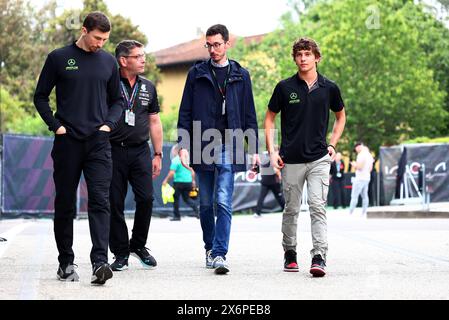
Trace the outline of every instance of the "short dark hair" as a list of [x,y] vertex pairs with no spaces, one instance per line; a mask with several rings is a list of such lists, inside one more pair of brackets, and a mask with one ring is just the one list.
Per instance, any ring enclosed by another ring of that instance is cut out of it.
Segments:
[[97,29],[102,32],[109,32],[111,29],[111,24],[109,19],[106,15],[101,12],[97,11],[88,14],[84,20],[83,25],[87,30],[89,32],[93,31],[93,30]]
[[115,51],[115,56],[118,61],[120,57],[129,55],[131,51],[132,50],[137,47],[141,49],[144,45],[138,41],[136,40],[123,40],[116,46]]
[[304,37],[297,39],[294,43],[292,47],[292,56],[294,60],[297,54],[300,50],[311,50],[316,57],[321,57],[321,52],[319,47],[316,41],[310,38]]
[[359,141],[355,143],[353,150],[354,150],[355,152],[357,147],[362,145],[363,146],[364,145],[363,142]]
[[219,34],[222,36],[225,42],[229,41],[229,32],[226,26],[221,24],[217,24],[208,28],[207,33],[206,31],[206,36],[213,36]]

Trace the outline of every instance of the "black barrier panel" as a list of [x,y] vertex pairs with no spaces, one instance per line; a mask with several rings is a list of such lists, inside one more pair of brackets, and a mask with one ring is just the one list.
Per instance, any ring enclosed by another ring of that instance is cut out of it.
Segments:
[[49,213],[53,214],[54,191],[54,187],[52,175],[53,171],[53,163],[50,155],[53,138],[36,137],[12,135],[3,135],[2,178],[2,192],[1,207],[3,213],[38,213],[42,214]]
[[[10,217],[27,215],[32,216],[53,216],[54,205],[53,163],[50,155],[54,139],[50,137],[40,137],[5,134],[3,138],[3,149],[1,170],[1,186],[0,190],[1,200],[1,213]],[[248,171],[235,174],[235,185],[233,199],[234,212],[255,209],[260,190],[260,174],[254,177]],[[163,149],[164,154],[162,171],[160,176],[153,180],[154,190],[154,203],[153,207],[154,213],[160,216],[172,215],[173,209],[173,203],[163,204],[161,193],[161,185],[169,170],[171,160],[170,155],[172,144],[164,144]],[[87,190],[84,177],[81,177],[78,193],[77,214],[85,215],[87,211]],[[263,212],[277,212],[281,210],[272,193],[269,192],[264,202]],[[135,209],[134,195],[129,185],[125,203],[125,212],[132,215]],[[346,204],[350,201],[351,174],[345,174]],[[193,215],[192,211],[181,199],[180,210],[184,215]],[[332,191],[329,191],[329,199],[332,199]]]
[[[378,193],[378,179],[377,172],[373,170],[371,173],[371,177],[368,190],[369,202],[369,206],[379,206]],[[355,177],[355,173],[344,173],[343,176],[344,200],[345,200],[343,206],[348,208],[351,200],[352,185],[354,177]],[[331,180],[328,197],[328,206],[332,207],[333,205],[334,195],[333,186]],[[357,207],[362,207],[362,200],[360,195],[359,197]]]
[[[261,178],[260,174],[254,175],[249,171],[244,172],[240,172],[235,174],[234,179],[235,182],[233,198],[233,211],[235,212],[248,210],[255,209],[261,188],[260,182]],[[264,201],[262,212],[277,212],[282,211],[274,196],[271,190],[267,195]]]
[[[31,216],[52,216],[54,211],[54,201],[53,164],[51,156],[53,137],[41,137],[5,134],[3,138],[1,189],[1,212],[6,216],[13,217],[26,215]],[[260,188],[259,184],[260,176],[255,180],[250,180],[245,172],[235,176],[236,184],[233,201],[234,211],[248,210],[256,206],[257,199]],[[161,184],[169,170],[171,160],[170,155],[172,144],[164,144],[163,149],[164,154],[162,171],[160,176],[153,180],[154,190],[154,199],[153,208],[154,212],[162,216],[172,215],[173,207],[172,203],[163,204],[161,193]],[[87,188],[82,175],[78,190],[77,213],[83,215],[87,212]],[[132,214],[135,209],[134,195],[129,185],[125,203],[125,210],[127,214]],[[272,195],[268,195],[264,208],[270,211],[274,210],[277,204]],[[180,200],[180,211],[186,215],[193,215],[192,210]]]
[[[403,146],[407,148],[407,165],[411,172],[414,179],[417,184],[420,164],[425,164],[426,176],[426,182],[429,190],[431,202],[438,202],[449,201],[449,174],[447,167],[449,164],[449,144],[408,144]],[[403,151],[402,146],[395,146],[391,147],[381,147],[380,150],[381,187],[382,193],[381,197],[382,201],[381,205],[388,205],[394,197],[396,185],[396,178],[398,167],[398,163]]]
[[[54,201],[53,164],[51,156],[51,151],[54,138],[4,134],[3,141],[1,187],[1,212],[6,216],[18,216],[22,215],[37,216],[52,216],[54,211]],[[171,145],[164,145],[164,153],[168,156],[163,159],[163,171],[160,177],[154,180],[155,187],[154,199],[154,211],[171,212],[172,204],[163,205],[160,185],[168,170],[170,163],[170,153]],[[87,189],[84,178],[82,175],[78,189],[77,212],[83,214],[87,212]],[[125,206],[126,213],[134,212],[135,207],[133,194],[129,185]]]

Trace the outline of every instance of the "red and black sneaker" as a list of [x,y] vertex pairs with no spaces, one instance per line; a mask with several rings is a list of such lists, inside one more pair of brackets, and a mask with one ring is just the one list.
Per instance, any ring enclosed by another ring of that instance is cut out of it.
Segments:
[[321,255],[315,255],[312,259],[312,263],[311,265],[310,272],[313,276],[314,277],[322,277],[326,274],[325,269],[326,265]]
[[284,271],[287,272],[298,272],[299,270],[297,262],[297,254],[294,250],[290,249],[290,250],[285,251],[284,256]]

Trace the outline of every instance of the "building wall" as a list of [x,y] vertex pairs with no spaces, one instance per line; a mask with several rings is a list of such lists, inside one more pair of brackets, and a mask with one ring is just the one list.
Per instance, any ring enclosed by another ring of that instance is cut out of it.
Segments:
[[161,80],[157,87],[158,95],[162,97],[162,110],[165,112],[169,112],[172,105],[176,105],[176,110],[178,110],[182,97],[182,95],[187,75],[190,65],[179,65],[181,66],[165,67],[160,67],[161,71]]

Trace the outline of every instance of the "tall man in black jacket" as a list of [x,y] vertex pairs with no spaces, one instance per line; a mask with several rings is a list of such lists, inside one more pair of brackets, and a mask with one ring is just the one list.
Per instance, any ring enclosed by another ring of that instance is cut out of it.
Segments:
[[[54,163],[55,203],[54,230],[58,252],[59,268],[57,272],[58,279],[64,281],[78,281],[79,277],[74,269],[73,234],[73,219],[76,208],[76,191],[82,171],[86,180],[88,191],[88,214],[91,238],[93,245],[90,256],[93,269],[91,284],[103,284],[113,275],[107,258],[110,223],[109,191],[112,175],[111,146],[109,140],[109,132],[115,128],[124,108],[124,104],[119,85],[120,78],[115,58],[101,49],[109,37],[111,27],[109,19],[102,12],[92,12],[86,17],[83,23],[81,36],[75,43],[53,51],[48,56],[39,78],[34,98],[35,105],[40,115],[51,131],[56,132],[51,155]],[[49,95],[56,86],[56,112],[54,116],[49,104]]]

